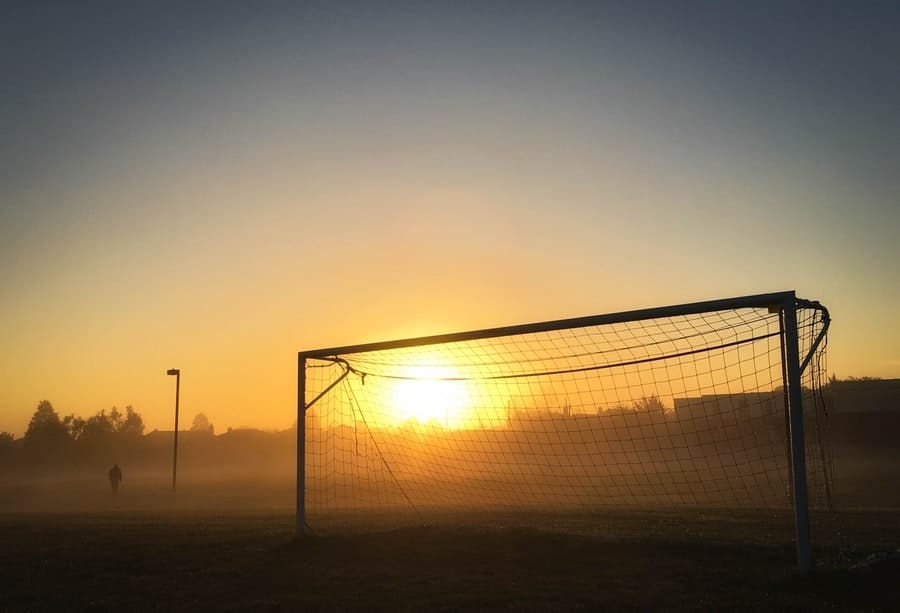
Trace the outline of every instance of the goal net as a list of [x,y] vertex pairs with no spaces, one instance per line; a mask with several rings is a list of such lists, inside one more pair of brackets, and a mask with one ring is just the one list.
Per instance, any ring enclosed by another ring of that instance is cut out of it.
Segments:
[[[357,517],[363,523],[379,516],[423,515],[443,511],[580,512],[609,510],[752,509],[793,509],[792,441],[805,421],[805,484],[811,507],[826,506],[828,490],[827,456],[820,452],[816,415],[821,408],[817,395],[824,368],[827,311],[817,303],[801,300],[789,292],[399,341],[300,353],[301,410],[305,413],[299,502],[309,523],[326,516]],[[791,426],[790,411],[803,403],[805,420]]]

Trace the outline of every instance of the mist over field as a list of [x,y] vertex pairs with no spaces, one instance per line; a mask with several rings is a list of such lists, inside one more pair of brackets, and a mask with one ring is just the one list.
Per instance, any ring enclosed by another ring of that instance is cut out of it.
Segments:
[[[562,412],[520,412],[489,428],[446,429],[438,423],[422,424],[414,421],[390,427],[368,427],[363,424],[329,426],[313,413],[307,418],[305,503],[310,517],[326,517],[330,513],[378,511],[408,518],[419,510],[470,511],[474,510],[586,512],[604,509],[675,510],[689,508],[788,509],[791,505],[784,416],[774,394],[730,397],[757,402],[742,413],[711,406],[700,416],[657,409],[611,411],[593,415]],[[256,510],[292,512],[296,503],[296,429],[280,431],[234,430],[218,435],[205,431],[179,431],[176,490],[172,493],[173,432],[138,433],[123,431],[46,441],[19,440],[0,455],[0,512],[45,512],[203,510],[223,513]],[[891,434],[899,426],[895,411],[866,412],[849,410],[866,407],[875,390],[891,389],[891,382],[849,382],[834,385],[845,394],[826,421],[807,423],[812,508],[826,508],[821,455],[826,450],[833,464],[834,501],[839,509],[900,507],[900,493],[883,485],[900,478],[900,456]],[[124,477],[117,493],[112,493],[107,474],[113,464],[120,466]],[[891,402],[889,394],[877,403]]]
[[[289,509],[294,503],[296,464],[296,431],[277,433],[254,431],[235,431],[217,436],[204,432],[179,431],[178,462],[176,493],[172,492],[173,432],[156,432],[141,436],[109,436],[102,448],[79,454],[74,447],[55,456],[47,454],[32,462],[25,449],[16,462],[7,462],[0,471],[0,486],[5,491],[0,500],[0,511],[96,511],[119,510],[186,509],[232,510],[237,509]],[[107,473],[113,464],[118,464],[124,474],[118,492],[113,495]]]

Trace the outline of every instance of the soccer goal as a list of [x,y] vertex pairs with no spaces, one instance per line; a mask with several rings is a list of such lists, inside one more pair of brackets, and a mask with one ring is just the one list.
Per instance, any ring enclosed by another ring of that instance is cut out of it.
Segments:
[[829,317],[822,305],[783,292],[410,339],[305,351],[298,353],[297,534],[320,519],[339,517],[360,527],[381,518],[476,512],[566,513],[718,510],[721,514],[773,509],[793,514],[800,572],[811,569],[810,507],[821,503],[828,487],[827,462],[813,445]]

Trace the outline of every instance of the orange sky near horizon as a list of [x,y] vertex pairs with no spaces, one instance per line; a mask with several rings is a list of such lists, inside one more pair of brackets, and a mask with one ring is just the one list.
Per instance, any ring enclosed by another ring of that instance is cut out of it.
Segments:
[[[827,370],[841,376],[900,377],[900,271],[897,149],[900,145],[899,92],[882,78],[897,42],[877,19],[847,9],[835,23],[868,36],[866,49],[824,27],[784,33],[774,17],[753,13],[751,37],[724,8],[705,7],[709,29],[695,31],[697,20],[658,8],[653,18],[622,8],[573,4],[554,10],[525,3],[519,10],[453,8],[398,10],[299,8],[243,14],[240,9],[161,11],[115,8],[99,22],[89,8],[22,9],[4,43],[4,71],[17,95],[0,107],[4,188],[0,212],[0,430],[22,435],[39,400],[49,399],[60,413],[87,416],[112,406],[134,405],[149,429],[172,429],[174,381],[165,370],[182,369],[182,425],[203,411],[220,433],[230,427],[287,428],[295,419],[297,350],[530,322],[790,289],[829,307],[833,318]],[[774,49],[797,51],[788,67],[758,49],[759,31]],[[830,57],[852,64],[845,74]]]

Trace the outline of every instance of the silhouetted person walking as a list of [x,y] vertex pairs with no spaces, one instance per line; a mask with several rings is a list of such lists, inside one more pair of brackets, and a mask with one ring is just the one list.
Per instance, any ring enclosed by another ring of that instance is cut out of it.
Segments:
[[120,482],[123,480],[122,472],[118,464],[114,464],[114,465],[109,471],[108,476],[110,483],[112,491],[115,494],[118,490]]

